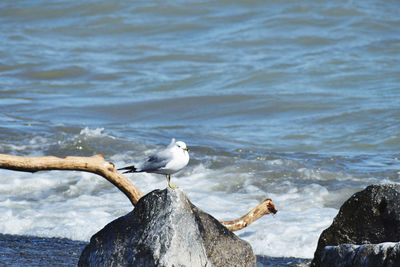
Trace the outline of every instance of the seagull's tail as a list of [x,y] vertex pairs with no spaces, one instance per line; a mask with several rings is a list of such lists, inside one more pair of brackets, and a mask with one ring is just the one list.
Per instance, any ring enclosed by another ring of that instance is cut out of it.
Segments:
[[126,170],[126,171],[122,173],[132,173],[136,172],[136,170],[135,166],[131,165],[133,166],[129,166],[117,169],[118,170]]

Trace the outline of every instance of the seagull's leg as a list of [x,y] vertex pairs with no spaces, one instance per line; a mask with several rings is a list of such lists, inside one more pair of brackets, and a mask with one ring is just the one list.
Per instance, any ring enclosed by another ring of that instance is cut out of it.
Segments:
[[170,184],[170,175],[168,174],[166,174],[167,182],[168,180],[168,185],[171,189],[175,189],[177,187],[175,186]]

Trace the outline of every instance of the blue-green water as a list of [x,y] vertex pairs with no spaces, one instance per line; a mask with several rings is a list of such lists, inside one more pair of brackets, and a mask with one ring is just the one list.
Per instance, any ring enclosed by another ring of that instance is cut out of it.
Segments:
[[[182,188],[196,205],[220,219],[230,219],[240,216],[266,197],[272,198],[279,211],[277,215],[264,217],[237,234],[250,242],[256,254],[265,256],[312,258],[320,232],[331,223],[341,204],[353,193],[372,183],[398,182],[400,173],[400,4],[396,1],[220,1],[118,2],[104,1],[1,1],[0,6],[0,144],[0,153],[23,155],[89,156],[100,153],[118,166],[137,161],[167,144],[173,137],[186,142],[191,148],[191,160],[187,168],[172,178],[173,183]],[[95,175],[70,172],[50,172],[31,174],[0,170],[0,233],[64,237],[84,241],[110,221],[130,210],[129,201],[113,186]],[[167,186],[161,175],[137,174],[128,177],[144,192]]]

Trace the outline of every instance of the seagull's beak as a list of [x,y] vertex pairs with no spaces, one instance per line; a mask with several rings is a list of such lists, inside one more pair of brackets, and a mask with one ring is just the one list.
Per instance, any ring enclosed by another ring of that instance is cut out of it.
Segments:
[[189,148],[185,147],[187,148],[182,149],[189,152],[190,151]]

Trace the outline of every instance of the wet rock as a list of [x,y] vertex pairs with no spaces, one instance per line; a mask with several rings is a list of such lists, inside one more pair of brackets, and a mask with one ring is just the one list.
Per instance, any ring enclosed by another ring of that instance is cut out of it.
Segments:
[[[388,184],[384,185],[372,185],[361,191],[356,193],[345,202],[340,209],[331,226],[322,232],[318,244],[311,266],[322,266],[321,260],[325,246],[336,246],[342,244],[354,244],[358,245],[365,244],[376,244],[386,242],[395,242],[400,241],[400,185],[396,184]],[[339,247],[337,251],[341,251]]]
[[134,210],[128,214],[113,221],[92,237],[90,243],[83,251],[79,261],[79,266],[255,266],[256,258],[249,244],[239,238],[219,223],[216,219],[200,210],[192,204],[181,190],[168,188],[164,190],[156,190],[141,198]]
[[337,246],[329,246],[325,247],[322,254],[321,265],[324,266],[339,266],[346,267],[361,266],[366,267],[389,266],[400,266],[400,243],[386,242],[387,243],[358,245],[348,244],[344,244]]

